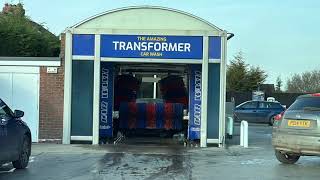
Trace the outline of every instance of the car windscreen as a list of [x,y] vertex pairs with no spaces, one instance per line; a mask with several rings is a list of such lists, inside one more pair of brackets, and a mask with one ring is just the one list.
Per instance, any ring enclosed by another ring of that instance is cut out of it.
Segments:
[[2,117],[6,116],[11,115],[11,112],[9,108],[4,104],[3,103],[0,107],[0,117]]
[[288,109],[289,110],[305,110],[316,111],[320,111],[320,98],[300,98],[296,100]]

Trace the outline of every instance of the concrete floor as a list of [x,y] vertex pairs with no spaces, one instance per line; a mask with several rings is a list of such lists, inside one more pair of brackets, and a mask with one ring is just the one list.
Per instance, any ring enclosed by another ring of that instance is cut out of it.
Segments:
[[84,145],[69,145],[37,144],[33,145],[33,151],[29,166],[26,170],[14,170],[11,165],[6,165],[0,168],[0,179],[7,180],[83,180],[97,179],[100,180],[109,179],[113,180],[122,179],[148,179],[152,180],[163,179],[197,179],[201,180],[206,179],[219,179],[223,180],[234,179],[280,180],[311,179],[319,179],[320,165],[320,158],[316,157],[303,157],[294,165],[282,165],[275,159],[271,143],[271,127],[264,125],[249,125],[249,148],[244,149],[236,145],[239,142],[238,129],[237,127],[234,138],[228,141],[229,145],[224,148],[219,148],[211,147],[203,149],[197,148],[187,148],[177,145],[169,145],[171,146],[153,144],[141,145],[119,145],[115,146],[111,145],[98,146]]

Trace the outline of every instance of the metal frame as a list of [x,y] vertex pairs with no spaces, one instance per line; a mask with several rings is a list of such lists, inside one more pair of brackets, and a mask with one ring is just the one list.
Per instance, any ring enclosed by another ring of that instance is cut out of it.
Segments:
[[100,35],[95,35],[95,48],[94,52],[95,56],[94,61],[94,80],[93,85],[94,83],[93,96],[93,132],[92,144],[96,145],[99,144],[99,127],[100,117],[99,119],[100,111],[100,58]]
[[[220,144],[220,140],[218,139],[207,139],[207,143],[210,144]],[[219,145],[219,147],[220,147],[220,146]]]
[[209,59],[208,50],[209,42],[209,38],[208,36],[204,36],[203,39],[203,51],[202,70],[202,79],[201,84],[202,82],[201,89],[201,114],[200,133],[200,147],[207,147],[207,110],[208,100],[207,102],[208,94],[208,79]]
[[222,37],[222,50],[221,48],[222,54],[221,60],[222,59],[220,66],[220,93],[221,91],[220,98],[220,107],[219,130],[219,146],[224,145],[225,141],[225,115],[226,89],[226,67],[227,49],[227,33],[228,32],[224,31],[224,35]]
[[74,141],[92,141],[93,140],[93,136],[71,136],[71,140]]
[[[153,99],[156,99],[157,97],[157,83],[159,82],[153,82]],[[155,80],[157,77],[157,75],[154,75]]]
[[218,146],[220,147],[224,145],[225,141],[225,106],[226,96],[225,98],[226,90],[226,61],[227,53],[226,55],[227,45],[227,33],[225,30],[224,32],[221,39],[222,43],[221,52],[220,74],[220,86],[219,113],[219,135],[218,139],[207,139],[207,143],[212,143],[220,145]]
[[72,58],[72,60],[95,60],[95,56],[79,56],[73,55]]
[[63,122],[63,144],[70,144],[71,134],[71,98],[72,78],[72,35],[70,31],[66,31],[65,44],[65,67],[64,86],[64,103]]
[[[202,64],[202,111],[201,130],[201,134],[200,147],[206,147],[208,143],[213,142],[217,142],[221,145],[223,143],[224,135],[224,107],[224,103],[225,97],[220,95],[220,100],[219,133],[219,139],[207,139],[207,116],[208,72],[208,63],[220,63],[221,67],[220,88],[221,95],[225,93],[225,62],[226,52],[225,54],[226,46],[226,35],[222,37],[222,55],[221,59],[209,59],[208,54],[208,46],[209,36],[203,36],[203,60],[191,59],[155,59],[133,58],[110,58],[100,57],[100,34],[95,34],[95,56],[72,56],[72,31],[68,31],[66,35],[65,63],[65,95],[64,120],[63,143],[68,144],[70,143],[71,115],[71,102],[72,64],[71,65],[72,60],[94,60],[94,88],[93,127],[93,133],[92,144],[99,144],[99,109],[100,69],[100,63],[105,61],[106,62],[119,62],[152,63],[161,63],[184,64]],[[137,34],[141,34],[141,32]]]
[[131,62],[150,63],[163,63],[180,64],[201,64],[202,62],[202,60],[200,59],[161,59],[143,58],[109,58],[101,57],[101,61],[114,62],[123,62],[127,63]]
[[[163,59],[145,58],[111,58],[101,57],[101,61],[112,62],[119,62],[128,63],[132,62],[139,63],[139,62],[144,63],[158,63],[177,64],[202,64],[203,59]],[[209,59],[209,63],[221,63],[221,59]],[[84,57],[77,56],[80,59],[87,60],[84,55]]]

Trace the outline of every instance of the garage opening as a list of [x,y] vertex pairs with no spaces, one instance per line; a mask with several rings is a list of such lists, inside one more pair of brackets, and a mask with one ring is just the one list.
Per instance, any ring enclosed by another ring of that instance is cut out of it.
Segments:
[[[188,65],[184,64],[158,64],[119,63],[114,64],[113,91],[113,114],[112,127],[113,143],[119,144],[123,143],[128,144],[137,144],[141,143],[146,144],[185,144],[188,134],[189,90],[189,79],[188,75],[189,69]],[[100,143],[110,141],[107,133],[100,132]],[[104,65],[101,70],[102,74],[102,89],[101,94],[104,95],[103,89],[105,84],[104,77]],[[101,114],[103,119],[104,106],[101,106]]]

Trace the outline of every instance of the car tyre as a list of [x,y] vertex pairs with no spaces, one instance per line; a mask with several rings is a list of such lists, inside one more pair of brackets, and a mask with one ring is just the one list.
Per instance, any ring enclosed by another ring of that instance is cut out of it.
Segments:
[[273,126],[274,122],[274,120],[275,116],[271,116],[269,120],[269,125],[272,126]]
[[278,160],[282,163],[287,164],[293,164],[295,163],[299,160],[300,156],[299,155],[295,155],[291,154],[290,155],[286,153],[281,153],[280,151],[276,150],[275,151],[275,155]]
[[31,144],[30,139],[28,136],[25,136],[23,140],[21,149],[20,151],[18,160],[12,162],[14,168],[19,169],[23,169],[27,167],[29,162],[30,152],[30,148]]

